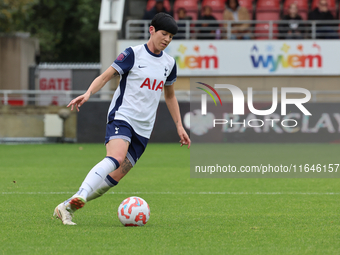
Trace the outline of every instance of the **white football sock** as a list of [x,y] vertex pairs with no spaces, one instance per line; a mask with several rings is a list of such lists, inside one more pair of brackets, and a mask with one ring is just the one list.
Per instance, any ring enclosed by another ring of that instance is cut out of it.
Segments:
[[97,198],[101,196],[105,193],[112,187],[116,186],[119,183],[113,179],[110,175],[107,175],[105,179],[100,183],[96,189],[90,192],[87,197],[87,201],[89,201]]
[[[113,171],[119,167],[119,162],[115,159],[111,157],[106,157],[100,162],[95,166],[93,167],[86,177],[81,186],[79,190],[75,195],[79,195],[84,197],[86,200],[90,192],[92,192],[97,189],[97,188],[105,179],[108,174]],[[65,201],[66,206],[70,199],[69,199]]]

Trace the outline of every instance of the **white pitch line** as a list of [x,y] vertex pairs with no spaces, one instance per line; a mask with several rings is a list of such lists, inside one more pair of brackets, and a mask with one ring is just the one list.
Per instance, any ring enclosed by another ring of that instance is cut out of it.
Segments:
[[[133,195],[169,195],[340,195],[340,193],[338,192],[110,192],[106,193],[112,195],[114,194]],[[3,195],[50,195],[69,194],[73,194],[76,192],[1,192],[0,194]]]

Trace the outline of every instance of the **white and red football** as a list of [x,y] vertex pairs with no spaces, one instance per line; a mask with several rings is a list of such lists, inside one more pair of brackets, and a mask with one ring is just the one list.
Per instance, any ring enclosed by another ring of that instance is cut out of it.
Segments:
[[121,223],[125,226],[143,226],[148,222],[150,215],[150,210],[149,206],[145,200],[139,197],[129,197],[122,201],[122,202],[118,208],[118,217]]

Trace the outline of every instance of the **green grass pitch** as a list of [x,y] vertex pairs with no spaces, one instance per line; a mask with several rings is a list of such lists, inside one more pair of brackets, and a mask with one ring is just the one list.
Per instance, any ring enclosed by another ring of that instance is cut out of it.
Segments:
[[[340,254],[340,179],[334,179],[202,179],[191,179],[189,169],[190,151],[175,144],[149,144],[145,153],[138,163],[124,179],[106,195],[89,203],[76,213],[74,220],[78,226],[64,226],[59,220],[51,219],[55,206],[76,192],[88,171],[105,156],[105,147],[101,144],[49,144],[47,145],[0,145],[0,254],[323,254]],[[275,163],[275,157],[271,157],[283,146],[290,154],[295,151],[297,156],[301,151],[308,150],[310,158],[323,160],[327,157],[336,163],[340,163],[339,146],[328,144],[289,145],[267,144],[229,144],[233,156],[240,154],[249,155],[239,159],[251,163],[254,149],[268,152],[267,163]],[[123,227],[117,217],[117,208],[122,200],[133,195],[141,196],[149,203],[151,211],[150,221],[143,227]]]

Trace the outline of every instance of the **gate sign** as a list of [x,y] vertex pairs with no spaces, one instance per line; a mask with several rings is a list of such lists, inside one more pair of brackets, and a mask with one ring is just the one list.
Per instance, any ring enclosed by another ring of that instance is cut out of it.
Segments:
[[49,91],[53,92],[40,95],[38,101],[40,105],[64,105],[68,104],[71,100],[70,96],[66,95],[65,91],[69,91],[72,90],[72,70],[54,70],[48,69],[50,70],[39,70],[39,82],[38,86],[40,91]]

